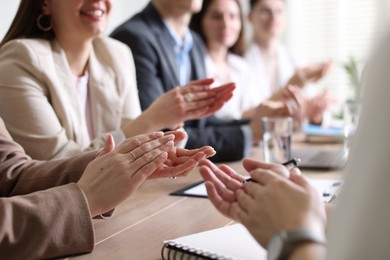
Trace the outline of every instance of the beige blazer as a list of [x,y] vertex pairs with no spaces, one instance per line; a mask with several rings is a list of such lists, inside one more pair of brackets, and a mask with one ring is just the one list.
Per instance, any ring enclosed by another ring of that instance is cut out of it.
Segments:
[[141,112],[136,84],[135,71],[132,55],[128,47],[117,41],[109,38],[102,37],[94,40],[88,64],[89,78],[89,88],[88,93],[91,99],[93,130],[99,136],[90,142],[84,111],[79,104],[74,80],[70,71],[65,53],[57,41],[51,41],[40,39],[20,39],[9,42],[0,49],[0,114],[15,141],[22,145],[28,154],[35,159],[47,159],[68,157],[84,150],[100,148],[104,143],[105,133],[112,132],[117,143],[124,139],[124,135],[120,128],[123,123],[138,116]]
[[50,258],[88,252],[92,251],[94,246],[94,237],[93,228],[87,202],[80,188],[74,182],[78,181],[88,163],[96,156],[96,152],[82,154],[74,158],[65,160],[45,162],[32,161],[24,152],[22,148],[12,140],[0,117],[0,255],[2,259],[35,259]]

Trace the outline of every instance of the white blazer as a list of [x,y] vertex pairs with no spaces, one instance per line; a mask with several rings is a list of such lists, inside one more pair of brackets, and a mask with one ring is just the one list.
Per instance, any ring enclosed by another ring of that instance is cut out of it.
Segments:
[[89,58],[88,69],[89,75],[88,94],[91,98],[93,130],[99,136],[90,143],[84,111],[77,100],[78,96],[74,84],[65,53],[57,41],[50,41],[42,39],[20,39],[9,42],[0,49],[0,114],[15,141],[22,145],[28,154],[35,159],[47,159],[67,157],[85,150],[96,149],[102,147],[106,133],[112,132],[117,143],[124,139],[124,135],[120,128],[123,123],[136,117],[141,113],[137,89],[134,63],[129,48],[116,40],[101,37],[94,40],[93,47]]

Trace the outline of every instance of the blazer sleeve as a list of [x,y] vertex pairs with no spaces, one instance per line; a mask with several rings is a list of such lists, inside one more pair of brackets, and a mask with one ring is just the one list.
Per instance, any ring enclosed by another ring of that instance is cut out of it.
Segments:
[[60,257],[76,254],[91,252],[94,247],[94,233],[87,202],[80,188],[75,183],[66,185],[38,192],[23,196],[17,196],[10,198],[0,198],[0,254],[3,259],[38,259]]
[[[96,156],[96,152],[80,155],[72,159],[57,161],[44,162],[32,161],[30,157],[25,154],[23,148],[12,140],[0,118],[0,255],[5,259],[28,259],[49,258],[93,251],[94,235],[87,201],[82,191],[74,182],[78,181],[87,164]],[[60,185],[64,186],[52,188]]]
[[2,120],[0,118],[0,197],[6,197],[26,194],[73,182],[78,182],[88,163],[96,157],[96,152],[85,153],[69,159],[61,160],[54,160],[45,162],[32,160],[24,151],[22,147],[13,141],[6,129]]

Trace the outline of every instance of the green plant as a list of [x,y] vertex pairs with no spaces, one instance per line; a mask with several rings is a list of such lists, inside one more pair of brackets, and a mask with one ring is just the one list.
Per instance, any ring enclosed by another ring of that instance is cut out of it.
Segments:
[[355,58],[351,56],[349,60],[343,64],[343,67],[348,76],[350,84],[353,89],[354,96],[352,101],[359,102],[361,93],[361,87],[360,76],[356,59]]

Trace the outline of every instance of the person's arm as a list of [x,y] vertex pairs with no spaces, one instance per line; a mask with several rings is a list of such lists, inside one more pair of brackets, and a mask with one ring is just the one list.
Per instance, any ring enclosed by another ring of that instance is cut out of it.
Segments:
[[86,165],[96,157],[97,152],[86,153],[70,159],[64,160],[56,160],[45,162],[33,161],[24,151],[22,147],[12,140],[3,122],[0,117],[0,196],[5,197],[17,195],[22,195],[37,191],[72,182],[77,182],[85,169]]
[[[215,88],[210,88],[210,84],[213,83],[213,79],[202,79],[204,80],[194,81],[185,86],[173,88],[155,100],[140,116],[123,127],[125,134],[128,137],[145,132],[162,129],[175,129],[185,121],[192,119],[197,119],[209,116],[222,107],[225,102],[232,97],[232,92],[235,87],[233,83],[226,84]],[[150,125],[150,128],[141,128],[144,131],[139,131],[142,125]]]
[[1,257],[5,259],[38,259],[60,257],[82,253],[92,252],[94,245],[94,235],[92,223],[87,202],[83,193],[75,183],[25,195],[8,198],[0,198],[0,247]]

